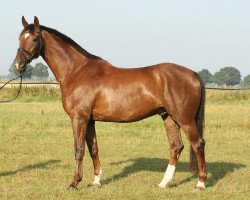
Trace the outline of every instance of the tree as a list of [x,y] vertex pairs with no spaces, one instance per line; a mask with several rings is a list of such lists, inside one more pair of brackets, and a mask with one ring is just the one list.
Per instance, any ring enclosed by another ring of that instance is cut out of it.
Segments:
[[206,69],[202,69],[202,70],[198,72],[203,80],[205,84],[210,83],[212,83],[212,74]]
[[248,74],[243,80],[242,85],[245,87],[250,87],[250,74]]
[[34,67],[29,64],[27,64],[26,67],[26,69],[23,75],[23,78],[28,79],[30,79],[32,75],[33,68]]
[[37,77],[41,79],[47,78],[49,77],[48,68],[48,67],[41,63],[37,63],[34,68],[32,72],[32,75]]
[[241,80],[241,76],[240,71],[233,67],[223,67],[225,68],[221,68],[220,71],[215,73],[212,78],[213,82],[217,84],[222,85],[226,84],[227,85],[231,85],[233,86],[239,84]]
[[[23,75],[23,78],[31,78],[32,74],[33,67],[29,64],[26,65],[26,70]],[[10,75],[13,76],[18,76],[20,72],[18,71],[17,70],[15,66],[13,65],[11,65],[9,69]]]

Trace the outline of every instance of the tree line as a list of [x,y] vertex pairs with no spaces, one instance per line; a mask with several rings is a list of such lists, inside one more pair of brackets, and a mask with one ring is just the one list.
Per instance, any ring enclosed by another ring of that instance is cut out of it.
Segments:
[[[23,73],[23,78],[29,79],[33,77],[36,77],[38,79],[47,79],[49,77],[48,66],[47,66],[42,63],[37,63],[33,68],[33,66],[29,64],[26,66],[26,70],[24,74]],[[13,76],[17,76],[19,73],[14,66],[11,66],[9,69],[10,75]]]
[[[241,78],[241,74],[239,70],[233,67],[223,67],[225,68],[221,68],[218,72],[215,72],[212,76],[212,73],[207,69],[202,69],[202,70],[198,72],[202,78],[205,84],[213,84],[231,86],[239,85],[243,87],[250,87],[250,74],[243,78],[243,81]],[[28,64],[26,68],[27,68],[24,74],[23,75],[24,78],[29,79],[33,77],[35,77],[38,79],[46,79],[49,77],[48,66],[47,66],[42,63],[38,63],[33,67],[32,65]],[[9,70],[11,76],[17,76],[19,73],[15,68],[14,66],[11,66]]]
[[210,84],[215,83],[213,84],[221,85],[232,86],[239,85],[243,87],[250,87],[250,74],[243,78],[243,81],[241,78],[241,74],[239,70],[233,67],[223,67],[225,68],[221,68],[218,72],[216,72],[212,75],[209,71],[208,69],[202,69],[202,70],[198,72],[202,78],[205,84]]

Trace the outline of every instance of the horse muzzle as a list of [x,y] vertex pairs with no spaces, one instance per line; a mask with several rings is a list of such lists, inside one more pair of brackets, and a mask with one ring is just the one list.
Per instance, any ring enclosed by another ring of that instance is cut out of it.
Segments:
[[26,69],[26,64],[25,63],[21,63],[15,62],[14,65],[16,70],[20,72],[24,72]]
[[26,65],[29,63],[25,60],[28,60],[22,55],[17,55],[13,62],[13,67],[16,71],[20,72],[24,72],[26,69]]

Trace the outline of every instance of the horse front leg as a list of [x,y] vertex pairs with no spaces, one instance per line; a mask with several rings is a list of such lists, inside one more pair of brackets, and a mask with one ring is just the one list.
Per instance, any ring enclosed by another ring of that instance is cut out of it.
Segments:
[[75,156],[76,164],[76,169],[75,174],[73,180],[69,186],[69,189],[75,189],[77,188],[77,184],[82,180],[82,161],[84,156],[85,150],[86,128],[87,130],[88,118],[86,117],[81,117],[77,115],[72,117],[71,116],[72,124],[74,139]]
[[90,155],[92,159],[94,168],[94,173],[95,177],[93,183],[94,186],[101,186],[100,182],[101,174],[102,176],[102,171],[99,158],[98,152],[98,148],[96,136],[95,125],[95,121],[91,121],[88,123],[87,130],[86,140]]

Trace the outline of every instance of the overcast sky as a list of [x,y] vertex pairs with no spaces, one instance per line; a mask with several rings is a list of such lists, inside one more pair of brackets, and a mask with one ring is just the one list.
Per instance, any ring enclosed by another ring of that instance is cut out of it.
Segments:
[[[243,77],[250,73],[250,0],[211,0],[207,1],[199,0],[178,1],[168,0],[87,0],[45,0],[41,1],[27,0],[0,0],[0,74],[8,74],[8,69],[14,58],[18,47],[18,36],[22,29],[21,16],[24,15],[28,22],[32,22],[35,15],[39,18],[41,24],[56,29],[61,32],[70,37],[88,51],[103,58],[116,66],[125,67],[140,67],[165,62],[171,62],[183,65],[196,71],[206,68],[213,73],[226,66],[232,66],[240,70]],[[31,63],[34,64],[43,60],[39,59]]]

